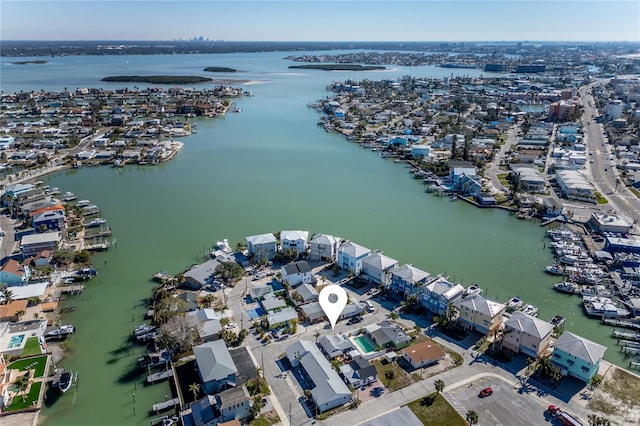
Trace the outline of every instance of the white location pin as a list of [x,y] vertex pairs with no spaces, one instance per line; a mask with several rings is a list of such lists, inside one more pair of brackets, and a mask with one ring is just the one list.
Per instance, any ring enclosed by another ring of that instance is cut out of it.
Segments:
[[343,288],[334,284],[329,284],[323,288],[319,294],[319,303],[327,316],[333,329],[339,317],[347,304],[348,296]]

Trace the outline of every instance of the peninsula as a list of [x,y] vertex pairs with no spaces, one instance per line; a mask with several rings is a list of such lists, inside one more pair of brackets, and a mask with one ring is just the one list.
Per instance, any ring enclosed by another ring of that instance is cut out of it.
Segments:
[[159,75],[151,76],[138,76],[133,75],[129,76],[112,76],[103,78],[101,81],[108,82],[128,82],[139,83],[162,84],[194,84],[214,81],[210,78],[197,76],[163,76]]
[[367,65],[353,64],[307,64],[303,65],[292,65],[287,68],[294,69],[315,69],[329,71],[358,71],[381,70],[386,69],[386,67],[382,66]]

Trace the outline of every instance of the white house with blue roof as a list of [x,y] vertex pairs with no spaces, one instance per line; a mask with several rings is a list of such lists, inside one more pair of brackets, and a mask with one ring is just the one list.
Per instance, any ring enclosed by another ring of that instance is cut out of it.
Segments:
[[339,267],[357,276],[361,273],[363,260],[371,253],[371,250],[355,243],[351,241],[347,241],[338,248],[338,252],[337,263]]

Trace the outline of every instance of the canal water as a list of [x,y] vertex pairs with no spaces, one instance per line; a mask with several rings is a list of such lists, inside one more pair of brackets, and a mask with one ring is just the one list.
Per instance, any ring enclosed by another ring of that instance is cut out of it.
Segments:
[[[199,74],[206,65],[240,69],[233,77],[253,81],[242,86],[254,94],[236,101],[242,113],[230,113],[224,118],[198,120],[198,133],[183,139],[184,149],[171,161],[158,166],[94,167],[66,171],[45,177],[46,182],[97,204],[112,228],[117,246],[93,258],[99,276],[89,283],[84,294],[73,301],[77,309],[65,317],[64,323],[75,323],[78,332],[69,340],[69,353],[61,365],[79,373],[79,388],[42,411],[46,425],[148,424],[152,404],[171,397],[168,383],[144,386],[145,374],[135,373],[136,360],[143,350],[127,341],[133,327],[142,322],[146,309],[142,302],[152,291],[151,275],[163,269],[175,274],[202,260],[215,241],[227,238],[232,246],[248,235],[294,228],[344,237],[435,274],[441,273],[465,285],[478,283],[489,297],[505,300],[516,295],[540,308],[540,318],[548,319],[557,313],[567,317],[566,329],[611,347],[604,357],[618,365],[626,365],[609,336],[611,330],[584,316],[578,298],[557,294],[551,287],[557,280],[542,271],[553,259],[542,229],[537,222],[521,221],[503,211],[476,208],[465,203],[425,193],[421,182],[411,179],[408,169],[316,126],[319,114],[305,105],[330,94],[324,90],[331,81],[392,78],[409,74],[419,77],[448,77],[452,71],[432,67],[396,68],[389,71],[362,73],[289,70],[285,52],[247,54],[52,58],[45,75],[37,65],[21,68],[19,73],[2,58],[2,91],[9,91],[90,87],[124,87],[99,81],[103,76],[126,74]],[[480,75],[480,71],[464,69],[462,74]]]

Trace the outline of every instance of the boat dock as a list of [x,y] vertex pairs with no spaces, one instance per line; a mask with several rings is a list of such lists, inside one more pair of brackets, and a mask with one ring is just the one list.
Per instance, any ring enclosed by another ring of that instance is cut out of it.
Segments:
[[611,335],[616,338],[634,341],[640,341],[640,334],[638,333],[627,332],[618,330],[614,330]]
[[96,243],[98,244],[94,244],[86,245],[85,244],[84,249],[90,251],[103,251],[107,250],[109,246],[107,244],[103,243]]
[[85,286],[83,285],[70,285],[68,286],[60,287],[60,294],[72,295],[76,295],[82,293],[84,290]]
[[152,384],[159,381],[166,379],[167,379],[173,376],[173,371],[174,370],[170,369],[165,371],[157,373],[150,374],[147,378],[147,383]]
[[152,408],[153,411],[157,413],[157,412],[166,410],[174,407],[180,405],[180,403],[179,398],[174,398],[163,402],[154,404]]
[[608,325],[619,327],[632,329],[640,331],[640,322],[636,322],[627,320],[613,319],[602,319],[602,323]]

